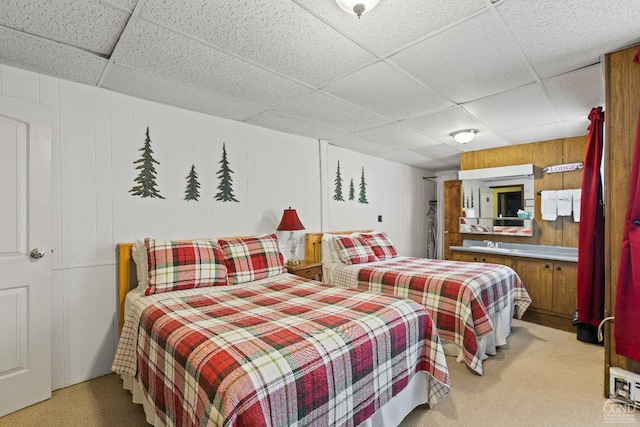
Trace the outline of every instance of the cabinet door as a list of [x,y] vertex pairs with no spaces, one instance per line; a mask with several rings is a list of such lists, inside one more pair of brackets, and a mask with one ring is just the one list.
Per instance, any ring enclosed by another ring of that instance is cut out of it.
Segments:
[[552,300],[552,288],[554,263],[550,261],[522,258],[513,260],[513,267],[521,279],[532,300],[531,308],[548,310],[552,310],[553,305]]
[[452,259],[456,261],[473,262],[480,262],[480,259],[479,254],[475,253],[465,252],[456,251],[452,251]]
[[453,255],[448,247],[453,246],[460,246],[462,240],[459,232],[460,228],[459,223],[459,218],[462,214],[462,181],[458,180],[444,181],[444,254],[443,259],[452,259]]
[[511,267],[512,262],[510,257],[507,257],[499,255],[480,253],[479,256],[479,262],[497,264],[505,265]]
[[493,255],[491,254],[466,252],[456,251],[452,251],[452,259],[456,261],[473,262],[481,262],[488,263],[505,265],[511,267],[511,258],[507,256]]
[[573,313],[577,306],[577,263],[555,261],[554,265],[553,290],[553,301],[552,310],[557,313],[566,317],[572,317]]

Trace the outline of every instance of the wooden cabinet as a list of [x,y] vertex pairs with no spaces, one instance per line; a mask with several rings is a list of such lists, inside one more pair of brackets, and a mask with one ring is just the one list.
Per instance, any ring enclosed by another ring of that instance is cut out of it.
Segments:
[[532,300],[532,303],[522,319],[575,333],[575,329],[571,324],[573,313],[577,306],[577,263],[526,258],[513,258],[512,267],[519,275]]
[[513,262],[512,266],[520,277],[532,300],[529,310],[535,309],[552,310],[553,286],[553,261],[525,258],[519,258]]
[[558,329],[575,332],[575,328],[571,324],[573,313],[577,306],[577,263],[530,258],[465,251],[452,251],[452,259],[457,261],[495,263],[510,266],[520,277],[532,300],[531,304],[522,319]]
[[444,252],[443,257],[448,260],[452,260],[452,253],[449,246],[460,246],[463,242],[460,234],[459,219],[462,215],[462,181],[458,180],[444,181]]
[[308,279],[321,281],[323,280],[322,271],[322,263],[317,263],[305,261],[301,261],[298,266],[292,266],[286,265],[287,272],[298,276],[303,277]]
[[577,263],[563,262],[554,261],[553,292],[553,296],[552,311],[564,316],[572,319],[574,311],[577,307]]
[[505,265],[511,267],[512,261],[510,256],[506,256],[473,252],[456,251],[452,251],[452,259],[457,261],[474,262],[480,262]]

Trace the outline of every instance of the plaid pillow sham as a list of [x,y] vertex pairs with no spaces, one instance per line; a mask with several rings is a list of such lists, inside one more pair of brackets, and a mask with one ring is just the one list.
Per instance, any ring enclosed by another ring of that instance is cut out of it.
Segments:
[[384,260],[397,257],[398,253],[394,245],[388,237],[388,235],[384,232],[379,233],[367,234],[360,234],[360,239],[373,250],[374,253],[379,260]]
[[366,245],[357,237],[349,237],[345,236],[334,239],[334,244],[342,262],[348,265],[355,264],[378,261],[378,259],[370,247]]
[[242,238],[241,239],[219,240],[220,245],[224,254],[224,260],[228,274],[227,279],[229,285],[243,283],[261,279],[281,274],[285,272],[284,262],[283,257],[279,250],[278,240],[275,234],[265,236]]
[[224,263],[222,251],[217,242],[211,241],[158,241],[154,239],[146,238],[145,243],[147,253],[148,271],[146,295],[192,288],[225,285],[226,281],[226,267]]

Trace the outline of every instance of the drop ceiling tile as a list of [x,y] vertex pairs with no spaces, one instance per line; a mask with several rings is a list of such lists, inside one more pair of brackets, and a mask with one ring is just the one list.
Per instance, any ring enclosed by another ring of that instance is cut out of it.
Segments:
[[78,49],[67,47],[49,42],[40,38],[24,34],[13,30],[0,27],[0,63],[17,67],[35,72],[49,75],[86,84],[94,85],[98,82],[107,63],[107,60],[97,56],[89,54]]
[[344,130],[338,129],[323,125],[306,121],[299,118],[272,111],[266,111],[246,121],[248,123],[267,128],[304,136],[316,139],[329,139],[345,134]]
[[286,78],[247,62],[217,50],[209,46],[144,20],[138,20],[133,29],[124,36],[116,58],[116,62],[145,72],[159,75],[175,81],[209,89],[215,92],[263,106],[270,107],[311,92],[311,90]]
[[403,125],[398,123],[394,123],[386,125],[364,130],[357,133],[359,135],[374,141],[390,146],[401,149],[408,149],[420,147],[431,146],[439,143],[439,141]]
[[135,7],[139,0],[102,0],[104,1],[112,4],[118,7],[131,11],[133,11]]
[[538,0],[534,2],[526,1],[510,1],[502,2],[497,6],[497,10],[539,76],[543,79],[600,62],[601,55],[639,42],[638,23],[640,19],[640,9],[637,0],[590,0],[572,1]]
[[460,167],[460,155],[456,155],[449,158],[445,159],[434,160],[421,163],[415,166],[424,168],[434,172],[455,170],[457,171]]
[[138,70],[114,64],[109,70],[103,84],[104,87],[115,91],[145,99],[164,103],[221,117],[237,120],[246,120],[263,111],[263,107],[232,98],[204,89],[184,84],[180,84],[155,75],[144,73]]
[[333,145],[349,149],[358,152],[374,156],[398,150],[385,144],[381,144],[359,136],[350,133],[341,136],[330,138],[329,143]]
[[586,115],[584,118],[565,121],[562,123],[567,132],[569,137],[582,136],[588,134],[588,129],[590,122]]
[[439,141],[447,143],[448,142],[454,143],[453,139],[450,135],[452,132],[463,129],[477,129],[481,131],[477,136],[481,136],[483,132],[487,130],[484,126],[460,107],[455,107],[439,112],[430,114],[404,121],[403,124],[420,132],[426,134]]
[[464,104],[463,108],[485,125],[497,132],[506,131],[542,125],[559,121],[558,117],[553,107],[548,101],[540,85],[536,83],[514,89],[498,94]]
[[413,166],[415,166],[425,162],[430,162],[434,160],[428,157],[420,155],[416,153],[408,151],[403,150],[399,150],[388,153],[381,154],[377,157],[379,157],[392,161]]
[[511,131],[500,132],[500,135],[511,144],[519,144],[556,139],[568,137],[569,135],[562,123],[550,123],[552,124],[509,130]]
[[390,59],[411,73],[427,85],[457,103],[466,102],[526,84],[535,81],[517,48],[504,33],[501,26],[489,12],[477,16],[393,55]]
[[592,108],[605,105],[605,93],[603,71],[601,64],[597,64],[592,66],[554,77],[543,82],[561,120],[569,120],[587,117]]
[[443,143],[439,143],[439,144],[426,147],[421,147],[413,148],[409,150],[428,157],[434,159],[444,159],[453,156],[459,155],[462,150]]
[[440,110],[453,105],[451,101],[428,89],[393,68],[388,63],[378,62],[333,82],[327,86],[323,90],[345,99],[364,108],[395,119],[401,119],[411,116],[421,115]]
[[363,129],[388,123],[392,120],[380,116],[347,103],[332,96],[319,92],[314,92],[310,94],[278,106],[274,110],[304,119],[308,121],[314,122],[354,132]]
[[375,9],[358,19],[353,15],[346,13],[340,9],[334,1],[300,0],[304,4],[333,25],[379,55],[386,55],[401,47],[429,34],[483,8],[485,3],[481,0],[452,0],[444,2],[440,0],[427,0],[381,1]]
[[24,0],[18,1],[0,0],[0,25],[92,52],[107,56],[111,54],[129,18],[129,13],[99,0],[69,1],[54,1]]
[[[450,109],[403,122],[404,124],[417,130],[428,134],[439,141],[463,152],[499,147],[508,145],[507,141],[489,128],[479,122],[459,107]],[[460,144],[454,141],[450,134],[453,132],[462,129],[477,129],[478,133],[473,141],[467,144]]]
[[230,52],[264,65],[272,69],[311,85],[322,85],[352,70],[375,60],[374,56],[293,2],[264,0],[247,3],[234,0],[195,0],[188,2],[181,0],[147,0],[142,9],[142,15],[221,47]]

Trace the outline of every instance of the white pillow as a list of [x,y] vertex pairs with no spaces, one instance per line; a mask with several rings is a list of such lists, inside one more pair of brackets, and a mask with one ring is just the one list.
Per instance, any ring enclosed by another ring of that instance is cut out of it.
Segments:
[[344,237],[349,237],[348,235],[340,234],[328,234],[328,245],[330,248],[331,262],[344,264],[344,261],[340,258],[339,251],[340,248],[337,247],[335,242],[337,238]]
[[330,264],[336,262],[334,261],[333,252],[335,251],[333,243],[334,235],[323,233],[321,240],[321,262],[324,264]]
[[148,285],[148,269],[147,252],[144,240],[139,240],[139,239],[134,242],[132,249],[132,257],[136,266],[136,271],[138,286],[141,286],[141,289],[146,289]]

